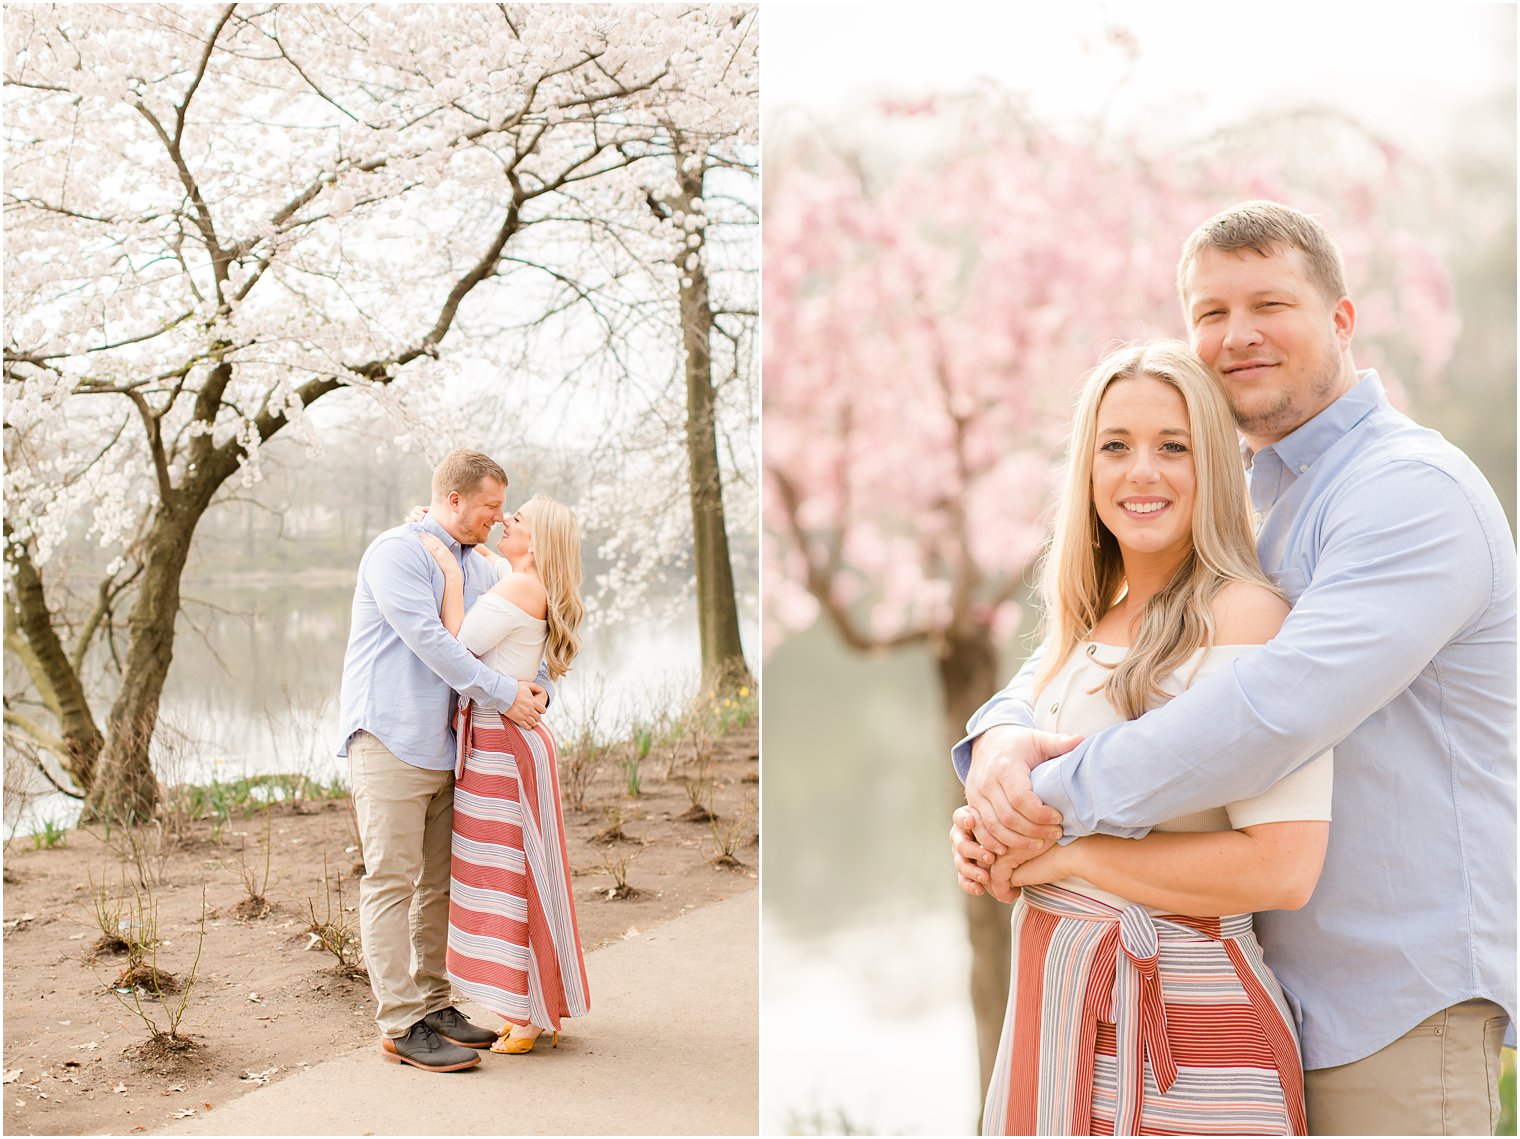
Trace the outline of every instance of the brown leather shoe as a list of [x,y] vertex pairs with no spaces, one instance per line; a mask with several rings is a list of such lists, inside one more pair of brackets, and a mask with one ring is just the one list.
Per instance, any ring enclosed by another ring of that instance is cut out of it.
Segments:
[[424,1020],[416,1023],[401,1037],[386,1037],[381,1040],[382,1057],[391,1062],[409,1064],[428,1071],[443,1072],[462,1070],[479,1064],[481,1058],[477,1052],[443,1040]]
[[497,1032],[474,1025],[452,1005],[425,1015],[423,1022],[445,1041],[468,1048],[487,1048],[496,1040]]

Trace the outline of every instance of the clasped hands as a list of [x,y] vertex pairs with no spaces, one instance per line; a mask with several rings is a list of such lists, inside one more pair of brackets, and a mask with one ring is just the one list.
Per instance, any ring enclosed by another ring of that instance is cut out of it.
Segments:
[[537,683],[518,680],[517,695],[512,704],[504,714],[521,728],[533,729],[542,717],[547,707],[547,694],[545,689]]
[[960,887],[972,896],[989,892],[1000,901],[1012,903],[1020,886],[1068,876],[1056,841],[1061,835],[1061,814],[1040,801],[1031,788],[1030,771],[1041,762],[1066,753],[1079,744],[1083,738],[1005,725],[988,729],[973,742],[971,762],[965,784],[967,805],[955,810],[949,836]]

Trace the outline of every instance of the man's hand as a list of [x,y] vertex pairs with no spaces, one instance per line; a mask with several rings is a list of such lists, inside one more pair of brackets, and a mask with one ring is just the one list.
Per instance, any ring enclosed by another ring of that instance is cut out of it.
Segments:
[[546,690],[536,683],[519,681],[517,695],[506,714],[509,719],[520,727],[530,730],[536,726],[547,707],[547,697]]
[[1003,724],[987,730],[974,741],[965,786],[967,801],[975,813],[974,836],[978,843],[998,857],[1010,855],[1021,861],[1036,856],[1061,836],[1061,814],[1043,803],[1032,793],[1030,771],[1040,763],[1070,751],[1080,743],[1083,737],[1044,732]]

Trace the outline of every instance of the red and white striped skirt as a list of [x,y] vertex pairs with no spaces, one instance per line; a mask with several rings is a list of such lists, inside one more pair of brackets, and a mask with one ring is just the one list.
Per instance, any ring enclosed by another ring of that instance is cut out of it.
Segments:
[[1280,986],[1263,961],[1249,915],[1206,918],[1152,915],[1138,904],[1121,910],[1058,886],[1025,887],[1013,911],[1013,958],[1009,1005],[981,1128],[984,1135],[1307,1134],[1300,1055],[1295,1024]]
[[498,713],[465,704],[458,720],[462,765],[455,784],[447,966],[454,988],[463,996],[515,1024],[558,1030],[561,1017],[584,1015],[589,1009],[588,988],[571,887],[553,739],[542,723],[526,732]]

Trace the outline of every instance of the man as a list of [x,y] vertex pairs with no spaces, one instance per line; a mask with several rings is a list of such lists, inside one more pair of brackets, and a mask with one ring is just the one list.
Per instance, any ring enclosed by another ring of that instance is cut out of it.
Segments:
[[[1465,454],[1390,408],[1376,373],[1356,371],[1350,349],[1356,321],[1337,251],[1317,221],[1277,203],[1247,202],[1204,222],[1183,247],[1177,281],[1191,341],[1230,399],[1244,441],[1262,564],[1295,606],[1277,638],[1225,674],[1207,679],[1155,711],[1097,735],[1059,758],[1070,742],[1032,729],[1031,682],[1037,658],[973,717],[953,757],[969,798],[956,821],[991,852],[1031,858],[1057,837],[1102,833],[1138,838],[1159,821],[1259,793],[1328,746],[1336,749],[1330,846],[1317,890],[1304,909],[1259,914],[1257,928],[1265,953],[1301,1015],[1309,1127],[1313,1134],[1491,1134],[1497,1114],[1498,1048],[1515,1008],[1515,570],[1512,537],[1492,490]],[[964,887],[976,894],[989,885],[988,856],[952,827]]]
[[463,567],[466,607],[495,582],[491,569],[470,551],[500,522],[507,478],[501,467],[479,451],[455,450],[433,472],[431,505],[422,521],[392,528],[372,541],[359,566],[341,693],[342,745],[337,754],[347,755],[365,865],[359,900],[361,937],[386,1059],[433,1071],[454,1071],[474,1066],[497,1033],[472,1024],[452,1006],[446,962],[455,745],[451,724],[459,695],[501,711],[522,727],[533,728],[548,704],[546,671],[531,684],[504,677],[483,666],[445,629],[439,617],[444,577],[417,534],[425,529],[446,543]]

